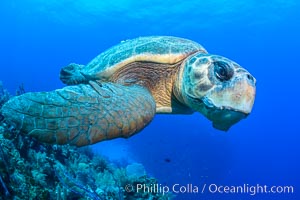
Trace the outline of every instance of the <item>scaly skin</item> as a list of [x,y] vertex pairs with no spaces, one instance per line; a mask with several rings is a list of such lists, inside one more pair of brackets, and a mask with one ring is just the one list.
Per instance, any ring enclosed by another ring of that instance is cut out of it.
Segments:
[[155,102],[148,90],[140,86],[124,86],[119,84],[101,83],[90,81],[89,84],[82,84],[74,86],[69,86],[50,92],[44,92],[28,93],[12,98],[3,106],[1,111],[6,121],[15,126],[24,133],[36,138],[41,142],[63,144],[69,144],[79,146],[89,145],[101,141],[121,137],[129,137],[143,129],[152,119],[155,113]]
[[85,66],[76,64],[70,64],[61,70],[60,77],[63,82],[69,85],[74,85],[50,92],[29,93],[13,98],[3,106],[1,112],[7,122],[13,125],[24,133],[34,137],[43,142],[74,145],[81,146],[119,137],[128,137],[138,132],[150,122],[155,113],[189,114],[198,111],[213,122],[215,128],[226,131],[234,124],[247,116],[252,110],[256,92],[255,79],[251,74],[236,63],[221,56],[209,54],[200,44],[186,39],[167,36],[149,36],[126,41],[115,46],[100,54]]

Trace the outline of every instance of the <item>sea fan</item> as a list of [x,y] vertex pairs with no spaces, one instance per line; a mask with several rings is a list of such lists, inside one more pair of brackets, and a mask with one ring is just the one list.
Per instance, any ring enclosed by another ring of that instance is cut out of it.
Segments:
[[90,188],[87,187],[82,183],[77,180],[74,179],[64,167],[63,165],[58,162],[56,162],[56,164],[54,166],[56,175],[62,184],[67,188],[73,192],[83,197],[87,197],[96,200],[102,200],[95,191],[94,191]]

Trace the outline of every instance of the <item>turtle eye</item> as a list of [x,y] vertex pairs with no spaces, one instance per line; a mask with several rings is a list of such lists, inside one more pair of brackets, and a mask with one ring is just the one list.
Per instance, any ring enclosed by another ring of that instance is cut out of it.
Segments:
[[232,69],[227,63],[218,61],[219,62],[214,62],[214,72],[216,77],[221,81],[227,81],[231,79],[233,75],[233,71]]

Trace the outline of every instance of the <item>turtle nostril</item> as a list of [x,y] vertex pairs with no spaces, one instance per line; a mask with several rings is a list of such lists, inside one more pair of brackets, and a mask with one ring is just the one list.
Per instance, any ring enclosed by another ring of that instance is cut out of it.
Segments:
[[255,83],[255,80],[253,76],[249,74],[247,74],[247,79],[251,81],[253,83]]

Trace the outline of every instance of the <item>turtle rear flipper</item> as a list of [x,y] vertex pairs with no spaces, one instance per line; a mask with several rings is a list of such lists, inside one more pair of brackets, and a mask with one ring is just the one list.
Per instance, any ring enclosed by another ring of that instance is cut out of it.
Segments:
[[13,125],[22,132],[36,138],[41,142],[63,144],[69,144],[79,146],[89,145],[101,141],[121,137],[129,137],[143,129],[152,119],[156,110],[155,101],[148,90],[140,86],[125,86],[117,84],[107,83],[102,84],[90,81],[89,84],[82,84],[74,86],[69,86],[50,92],[44,92],[28,93],[12,98],[2,107],[1,111],[7,122]]
[[81,72],[81,71],[84,67],[84,65],[74,64],[76,63],[72,63],[67,66],[63,67],[60,72],[60,80],[64,83],[68,85],[75,85],[83,83],[88,83],[88,81],[83,75]]

